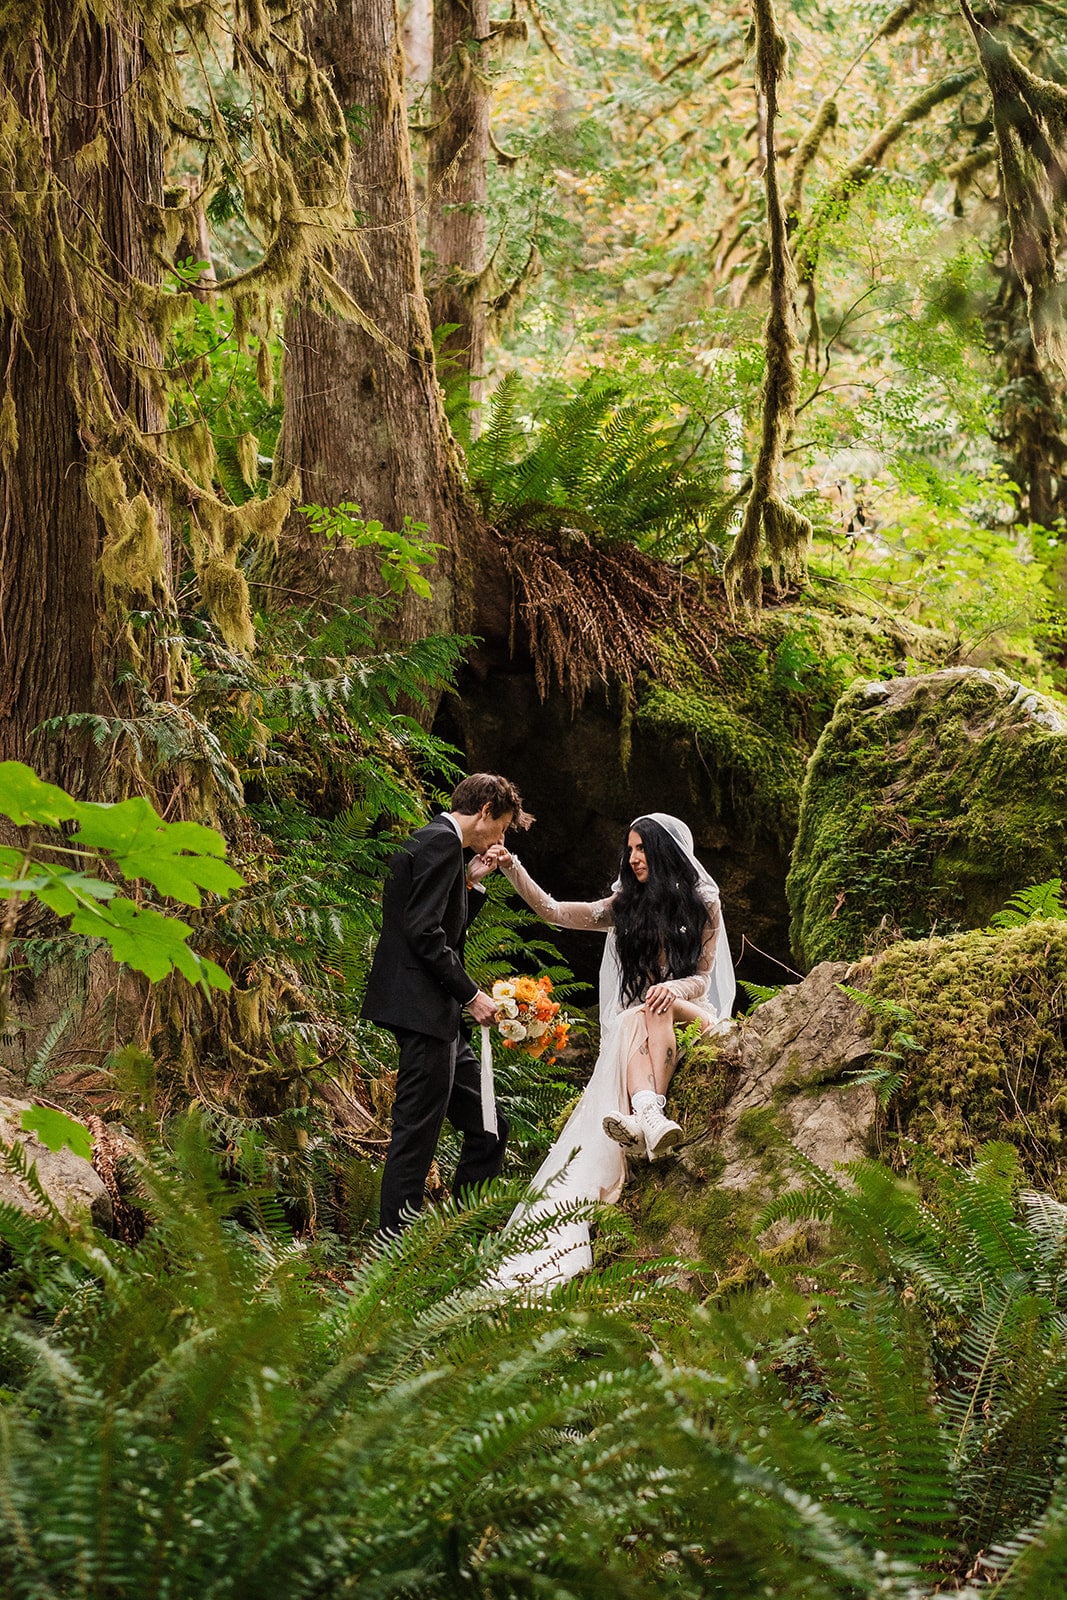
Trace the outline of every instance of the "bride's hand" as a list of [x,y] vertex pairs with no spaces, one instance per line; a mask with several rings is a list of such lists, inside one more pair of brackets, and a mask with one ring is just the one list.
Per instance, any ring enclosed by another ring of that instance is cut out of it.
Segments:
[[502,868],[510,868],[514,862],[512,854],[503,843],[489,846],[489,848],[485,853],[485,859],[490,860],[495,867]]
[[477,854],[472,857],[468,865],[467,874],[470,883],[475,884],[479,883],[496,868],[496,862],[487,851],[485,854]]
[[666,984],[657,984],[650,987],[646,994],[645,1003],[648,1009],[655,1014],[661,1014],[667,1012],[672,1008],[675,998],[673,991]]

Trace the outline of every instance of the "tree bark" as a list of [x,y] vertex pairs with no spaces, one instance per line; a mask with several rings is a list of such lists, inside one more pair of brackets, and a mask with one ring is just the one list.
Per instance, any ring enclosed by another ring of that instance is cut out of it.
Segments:
[[[148,283],[159,279],[143,217],[162,197],[163,149],[148,117],[135,115],[134,101],[144,53],[139,27],[127,18],[103,27],[70,0],[56,0],[51,37],[70,44],[47,60],[34,38],[4,55],[2,90],[38,135],[46,202],[38,219],[13,210],[7,230],[21,263],[25,300],[0,317],[0,383],[6,415],[0,452],[0,759],[26,760],[52,780],[84,792],[87,774],[69,744],[33,733],[41,722],[58,714],[96,709],[103,698],[107,643],[99,627],[96,567],[105,530],[87,491],[87,452],[107,441],[88,438],[79,398],[96,377],[110,387],[111,407],[145,431],[161,428],[164,415],[146,387],[107,349],[101,350],[83,314],[83,293],[97,296],[96,323],[108,326],[131,276]],[[84,242],[90,232],[111,281],[87,283],[91,275],[64,241]],[[99,138],[98,156],[87,161],[84,152]]]
[[[307,26],[309,45],[318,63],[330,73],[341,104],[364,117],[353,153],[352,202],[362,224],[357,245],[335,258],[335,273],[378,331],[378,339],[354,323],[295,304],[285,322],[284,416],[277,468],[283,479],[295,466],[301,473],[303,501],[328,506],[351,501],[390,530],[403,530],[405,514],[429,526],[429,537],[441,546],[431,577],[434,594],[430,603],[407,594],[389,629],[403,639],[457,626],[456,571],[462,531],[473,518],[435,375],[430,321],[422,285],[405,102],[403,60],[395,0],[324,0]],[[271,574],[277,600],[285,601],[285,587],[318,595],[328,591],[342,597],[384,591],[373,552],[325,548],[295,513],[283,533],[281,555]]]
[[490,29],[488,0],[434,0],[432,127],[428,158],[428,210],[427,241],[430,315],[434,329],[450,323],[457,326],[439,346],[439,360],[469,381],[471,402],[480,398],[484,370],[486,326],[487,164],[489,153],[490,90],[484,71]]
[[1050,528],[1067,515],[1067,384],[1054,364],[1043,364],[1035,344],[1027,314],[1025,291],[1009,259],[1003,266],[1001,290],[986,322],[992,345],[1000,352],[1005,366],[1005,381],[1000,398],[1000,418],[994,434],[1002,449],[1004,465],[1012,481],[1019,486],[1019,521]]

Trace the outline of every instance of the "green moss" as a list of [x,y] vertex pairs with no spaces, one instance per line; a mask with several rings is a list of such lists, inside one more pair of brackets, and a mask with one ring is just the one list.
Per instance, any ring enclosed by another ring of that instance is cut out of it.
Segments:
[[701,778],[719,811],[729,808],[747,831],[787,844],[797,828],[805,764],[841,692],[858,677],[901,671],[912,650],[920,648],[933,659],[943,656],[948,642],[935,635],[906,636],[894,624],[876,623],[869,618],[809,609],[765,612],[756,630],[722,635],[717,655],[718,673],[714,678],[702,674],[674,639],[659,640],[662,678],[644,688],[636,714],[637,724],[675,730],[693,741],[701,762]]
[[[677,728],[694,738],[698,750],[713,777],[712,789],[719,787],[738,810],[747,806],[750,819],[763,823],[765,831],[779,838],[787,835],[796,824],[804,761],[799,751],[778,744],[755,724],[722,702],[658,686],[650,691],[640,710],[639,721]],[[722,809],[723,794],[719,792],[717,809]]]
[[[621,1203],[635,1231],[637,1253],[646,1255],[677,1254],[713,1276],[735,1269],[745,1249],[759,1202],[736,1191],[716,1187],[724,1163],[713,1141],[691,1147],[670,1162],[635,1162]],[[633,1244],[621,1253],[634,1255]]]
[[781,1072],[776,1093],[778,1099],[799,1092],[818,1093],[823,1087],[840,1079],[845,1069],[845,1064],[839,1060],[825,1059],[813,1060],[798,1049],[790,1055]]
[[[955,1161],[969,1160],[983,1143],[994,1138],[1017,1145],[1035,1184],[1067,1199],[1067,923],[1036,921],[1006,931],[969,933],[894,946],[877,961],[867,990],[874,1001],[890,1000],[915,1018],[909,1029],[921,1047],[904,1060],[905,1083],[891,1103],[884,1136],[903,1161],[915,1145]],[[888,1048],[895,1022],[886,1017],[876,1019],[874,1048]]]
[[766,1156],[781,1148],[785,1140],[776,1112],[770,1107],[753,1107],[741,1114],[735,1126],[735,1139],[745,1152],[757,1157]]
[[787,891],[793,918],[793,946],[801,963],[856,957],[881,941],[982,925],[1016,890],[1059,874],[1067,856],[1067,738],[1023,713],[1017,684],[997,673],[971,672],[953,681],[921,682],[910,697],[880,710],[877,686],[856,685],[839,703],[809,765]]
[[689,1139],[698,1137],[709,1128],[716,1113],[722,1109],[728,1096],[729,1079],[714,1040],[699,1042],[686,1053],[671,1082],[670,1097],[672,1113],[682,1124]]

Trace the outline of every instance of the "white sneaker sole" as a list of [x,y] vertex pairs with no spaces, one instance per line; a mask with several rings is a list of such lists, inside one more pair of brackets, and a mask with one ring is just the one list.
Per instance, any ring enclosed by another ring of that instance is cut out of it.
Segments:
[[630,1150],[637,1150],[643,1147],[644,1141],[640,1135],[634,1135],[620,1119],[610,1115],[603,1118],[602,1125],[604,1133],[623,1148]]

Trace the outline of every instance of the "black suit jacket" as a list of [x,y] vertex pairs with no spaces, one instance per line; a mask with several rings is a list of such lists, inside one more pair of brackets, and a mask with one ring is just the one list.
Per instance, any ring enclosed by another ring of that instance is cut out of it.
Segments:
[[468,898],[462,845],[453,825],[443,814],[415,832],[392,858],[384,892],[382,933],[374,956],[362,1010],[363,1017],[385,1026],[405,1028],[450,1041],[458,1036],[462,1007],[477,994],[478,986],[462,966],[466,930],[485,898],[479,892]]

